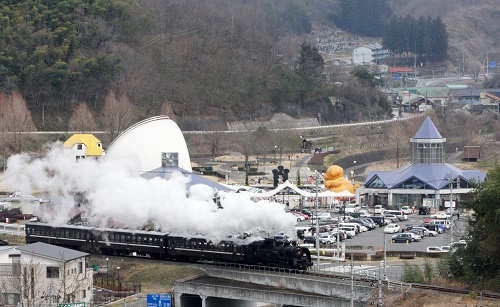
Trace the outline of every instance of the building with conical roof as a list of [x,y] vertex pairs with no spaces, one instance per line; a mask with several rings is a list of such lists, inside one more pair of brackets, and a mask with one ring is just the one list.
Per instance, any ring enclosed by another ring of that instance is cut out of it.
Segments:
[[472,191],[472,181],[481,182],[486,180],[486,173],[478,170],[461,170],[445,162],[445,147],[446,139],[442,137],[430,118],[427,117],[413,138],[410,139],[411,147],[410,164],[392,171],[373,171],[369,172],[365,182],[356,192],[357,200],[365,205],[370,209],[377,205],[382,205],[386,208],[399,208],[403,206],[418,207],[423,205],[442,210],[448,207],[457,207],[460,202],[461,196]]

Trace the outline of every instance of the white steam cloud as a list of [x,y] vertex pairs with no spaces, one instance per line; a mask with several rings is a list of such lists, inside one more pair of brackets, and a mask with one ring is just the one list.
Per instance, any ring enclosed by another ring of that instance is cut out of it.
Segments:
[[47,154],[40,158],[33,158],[26,154],[14,155],[8,159],[6,172],[0,176],[0,181],[4,188],[25,193],[40,191],[47,194],[49,198],[59,200],[54,204],[42,204],[38,213],[43,219],[53,223],[65,224],[76,213],[74,197],[75,192],[82,193],[89,201],[85,210],[90,214],[90,224],[105,226],[113,224],[131,228],[140,228],[153,219],[163,230],[187,236],[201,234],[212,240],[220,240],[232,234],[259,230],[270,236],[283,231],[295,237],[295,218],[284,211],[282,205],[267,201],[253,202],[247,193],[226,193],[221,202],[222,210],[213,202],[214,190],[206,185],[193,185],[188,189],[187,184],[191,179],[180,173],[174,173],[169,181],[159,178],[145,179],[136,175],[136,165],[132,160],[88,159],[75,161],[74,157],[66,155],[60,143],[54,143],[49,149]]

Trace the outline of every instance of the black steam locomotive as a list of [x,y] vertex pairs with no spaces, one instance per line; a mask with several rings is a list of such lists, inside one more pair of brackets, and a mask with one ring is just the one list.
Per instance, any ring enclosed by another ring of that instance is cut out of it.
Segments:
[[148,256],[153,258],[194,262],[202,260],[222,262],[229,262],[253,265],[259,265],[304,270],[312,265],[310,251],[306,248],[301,248],[296,245],[271,239],[262,239],[246,244],[240,239],[230,239],[214,244],[202,237],[195,236],[188,238],[162,232],[124,229],[104,228],[79,225],[55,225],[43,223],[26,223],[26,243],[42,242],[70,248],[88,252],[98,252],[108,255],[121,255]]

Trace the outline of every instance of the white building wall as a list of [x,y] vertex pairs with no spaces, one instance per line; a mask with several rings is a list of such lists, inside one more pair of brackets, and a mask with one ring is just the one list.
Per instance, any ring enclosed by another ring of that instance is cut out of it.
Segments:
[[142,121],[132,126],[122,133],[111,143],[106,152],[105,159],[119,159],[126,158],[136,163],[137,170],[139,174],[161,167],[161,152],[177,152],[179,160],[178,166],[191,173],[191,163],[187,146],[183,135],[177,124],[166,116],[157,116]]
[[356,65],[364,65],[362,64],[370,63],[373,59],[372,55],[372,51],[369,47],[362,46],[353,50],[353,64]]
[[[90,303],[92,297],[93,281],[93,274],[92,269],[86,269],[86,258],[84,257],[73,260],[67,262],[38,257],[22,253],[20,259],[20,264],[21,273],[19,276],[5,275],[0,275],[0,293],[18,293],[21,285],[25,284],[25,281],[19,280],[26,276],[28,279],[34,276],[34,287],[28,290],[33,292],[36,303],[36,306],[49,306],[50,301],[42,297],[47,295],[60,296],[59,302],[62,302],[64,294],[72,293],[74,295],[73,302],[81,302]],[[13,257],[9,257],[9,251],[4,252],[0,252],[0,264],[4,266],[12,264]],[[59,270],[59,278],[47,278],[47,267],[57,267]],[[24,299],[24,287],[21,291],[21,299]],[[82,297],[83,291],[85,289],[85,297]],[[81,263],[81,273],[79,272],[80,268],[79,263]]]

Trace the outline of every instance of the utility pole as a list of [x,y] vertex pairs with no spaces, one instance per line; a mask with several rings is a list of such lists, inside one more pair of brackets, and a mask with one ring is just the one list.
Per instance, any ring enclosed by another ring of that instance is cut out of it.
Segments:
[[450,174],[450,181],[449,179],[450,185],[450,213],[451,211],[450,220],[450,248],[452,248],[453,240],[453,222],[452,224],[453,210],[454,206],[453,205],[453,176],[454,175]]
[[350,301],[351,307],[354,307],[354,286],[353,269],[353,254],[351,253],[350,273],[351,277],[351,284]]
[[315,197],[315,208],[316,228],[316,243],[317,263],[317,270],[321,269],[320,268],[320,259],[319,240],[319,227],[318,208],[318,174],[316,170],[314,174],[315,178]]
[[[378,302],[377,306],[379,307],[383,306],[382,295],[382,286],[381,271],[381,267],[383,264],[384,263],[380,263],[379,268],[378,285]],[[385,265],[384,266],[385,268]]]

